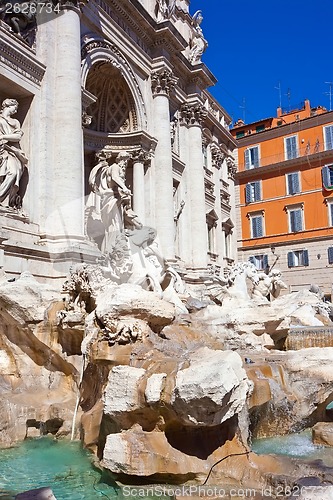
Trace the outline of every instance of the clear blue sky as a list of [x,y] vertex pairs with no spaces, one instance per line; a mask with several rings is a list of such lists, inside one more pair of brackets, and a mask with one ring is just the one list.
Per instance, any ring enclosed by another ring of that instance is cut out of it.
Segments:
[[234,121],[245,116],[245,121],[249,123],[263,118],[276,115],[276,110],[280,102],[279,91],[276,87],[280,85],[282,106],[295,108],[305,99],[310,99],[311,106],[324,105],[329,111],[330,101],[328,93],[330,88],[325,82],[333,81],[333,53],[332,49],[333,11],[333,0],[190,0],[190,14],[194,14],[196,10],[202,10],[203,16],[201,27],[209,45],[202,59],[218,80],[216,86],[208,89],[232,117]]

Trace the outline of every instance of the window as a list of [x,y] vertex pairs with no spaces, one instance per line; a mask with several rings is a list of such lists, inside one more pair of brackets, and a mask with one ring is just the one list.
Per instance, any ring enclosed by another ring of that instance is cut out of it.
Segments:
[[285,143],[285,159],[288,160],[293,159],[298,157],[297,137],[296,135],[294,136],[287,137],[284,139]]
[[251,238],[259,238],[263,236],[264,236],[264,232],[263,215],[259,214],[252,214],[254,215],[250,215],[250,220]]
[[309,266],[309,261],[308,250],[298,250],[294,251],[288,252],[287,256],[288,262],[288,267],[290,267]]
[[328,224],[329,226],[333,226],[333,200],[330,201],[326,200],[327,205],[328,209]]
[[245,131],[238,131],[240,132],[236,132],[236,139],[237,139],[241,138],[245,136]]
[[265,125],[258,125],[260,126],[256,126],[256,133],[261,132],[265,130]]
[[299,172],[294,172],[286,175],[287,193],[289,195],[293,195],[300,192]]
[[333,247],[329,247],[328,250],[328,262],[329,264],[333,264]]
[[322,168],[322,180],[323,188],[327,190],[332,190],[333,188],[333,165],[327,165]]
[[246,169],[250,169],[259,167],[259,146],[255,146],[249,148],[245,150],[245,167]]
[[293,208],[288,209],[289,221],[289,232],[293,233],[302,231],[303,229],[303,211],[301,207]]
[[333,149],[333,125],[328,126],[324,127],[324,136],[325,150],[328,150]]
[[261,199],[261,188],[260,181],[256,181],[254,182],[246,183],[245,194],[246,203],[254,202],[262,200]]
[[268,255],[266,254],[260,254],[262,255],[257,255],[249,257],[249,261],[253,264],[255,265],[258,270],[265,270],[269,267],[268,264]]

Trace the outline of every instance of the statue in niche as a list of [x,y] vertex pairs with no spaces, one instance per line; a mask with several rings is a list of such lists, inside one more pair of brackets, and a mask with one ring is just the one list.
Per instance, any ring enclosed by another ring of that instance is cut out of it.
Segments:
[[156,0],[155,15],[156,13],[157,22],[162,22],[170,18],[174,12],[176,0]]
[[[111,155],[106,153],[99,156],[100,161],[92,170],[89,177],[89,184],[93,193],[95,193],[100,199],[100,219],[104,227],[104,237],[101,246],[102,253],[106,253],[110,251],[114,244],[116,235],[123,229],[140,228],[142,225],[138,218],[137,214],[132,210],[132,202],[131,204],[132,193],[125,183],[127,165],[131,155],[126,151],[121,151],[111,165],[107,162]],[[88,210],[95,205],[94,201],[90,197],[87,204]]]
[[18,111],[18,102],[14,99],[5,99],[2,103],[0,114],[0,203],[8,207],[19,210],[22,206],[22,201],[20,191],[20,181],[28,160],[21,148],[19,142],[23,135],[19,121],[11,117]]
[[201,60],[201,56],[208,46],[208,42],[204,38],[202,29],[201,29],[200,25],[203,19],[202,12],[203,11],[199,10],[193,15],[192,22],[192,27],[193,27],[189,45],[190,49],[188,57],[189,61],[193,64],[199,63]]

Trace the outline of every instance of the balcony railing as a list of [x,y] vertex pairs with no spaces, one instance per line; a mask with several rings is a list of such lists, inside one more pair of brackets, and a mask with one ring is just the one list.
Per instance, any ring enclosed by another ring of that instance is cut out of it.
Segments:
[[265,166],[277,163],[293,160],[301,157],[305,157],[326,151],[331,151],[333,155],[333,148],[328,149],[324,143],[317,142],[313,145],[309,144],[309,143],[305,146],[303,146],[297,150],[292,152],[292,154],[287,156],[286,152],[283,152],[265,156],[260,156],[259,162],[258,166],[245,167],[245,157],[242,158],[239,166],[241,170],[247,170]]

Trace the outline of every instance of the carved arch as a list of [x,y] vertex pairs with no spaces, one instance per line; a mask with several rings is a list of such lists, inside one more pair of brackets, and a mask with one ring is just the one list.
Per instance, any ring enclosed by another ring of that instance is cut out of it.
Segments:
[[147,130],[147,116],[143,96],[137,79],[131,67],[121,52],[115,44],[106,40],[87,35],[83,38],[82,49],[82,85],[85,89],[90,71],[96,65],[103,67],[109,66],[111,72],[116,75],[118,74],[123,80],[123,94],[127,86],[129,91],[127,97],[127,104],[131,110],[132,124],[136,130]]

